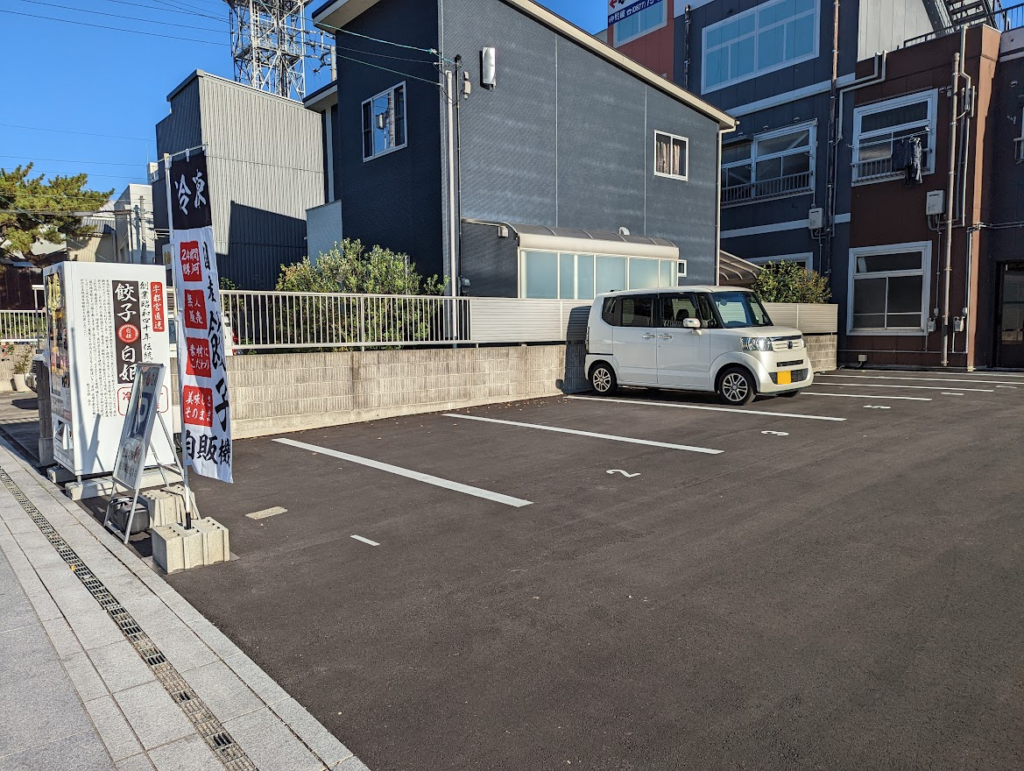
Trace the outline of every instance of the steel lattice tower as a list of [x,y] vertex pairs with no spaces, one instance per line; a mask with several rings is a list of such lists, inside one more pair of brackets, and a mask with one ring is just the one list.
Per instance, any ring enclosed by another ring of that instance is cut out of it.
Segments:
[[231,41],[235,80],[261,90],[289,98],[301,100],[305,95],[305,70],[304,61],[307,55],[304,7],[309,0],[226,0],[230,8]]

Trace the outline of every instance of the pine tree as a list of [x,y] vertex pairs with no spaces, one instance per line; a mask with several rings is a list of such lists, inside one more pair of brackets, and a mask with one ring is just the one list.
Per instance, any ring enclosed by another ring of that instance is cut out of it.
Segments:
[[93,228],[84,224],[82,218],[75,213],[96,211],[111,198],[113,191],[86,190],[87,175],[55,176],[45,182],[45,175],[32,176],[33,163],[23,166],[19,165],[10,171],[0,169],[0,255],[20,255],[22,259],[32,261],[31,246],[38,241],[62,244],[69,240],[82,241],[91,235]]

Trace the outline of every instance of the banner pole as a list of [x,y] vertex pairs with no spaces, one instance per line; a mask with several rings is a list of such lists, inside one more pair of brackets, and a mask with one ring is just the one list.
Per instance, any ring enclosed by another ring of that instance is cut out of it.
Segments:
[[[192,529],[192,496],[190,491],[187,454],[184,394],[183,394],[184,372],[181,354],[181,342],[184,338],[184,331],[181,321],[182,310],[178,305],[177,287],[172,285],[176,303],[174,320],[177,338],[176,366],[178,379],[179,415],[181,429],[182,477],[185,494],[185,530]],[[170,176],[171,170],[171,156],[165,153],[163,158],[167,207],[169,241],[172,247],[171,254],[172,261],[177,258],[174,253],[173,198]],[[175,281],[176,273],[172,264],[171,278]]]

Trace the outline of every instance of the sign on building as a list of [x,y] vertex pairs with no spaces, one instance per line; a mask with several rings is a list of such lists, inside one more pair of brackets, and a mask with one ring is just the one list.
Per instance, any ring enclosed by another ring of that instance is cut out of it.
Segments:
[[232,483],[232,447],[229,399],[218,269],[214,247],[209,185],[205,152],[196,152],[172,161],[169,170],[172,231],[171,241],[177,314],[179,322],[177,341],[181,380],[183,460],[199,474]]
[[[47,317],[47,344],[50,374],[50,393],[55,460],[75,475],[111,474],[138,364],[147,362],[169,366],[169,343],[163,268],[156,266],[63,262],[44,268],[44,288]],[[159,436],[153,441],[146,465],[174,463],[174,452],[165,437]],[[170,389],[163,387],[157,400],[159,411],[169,417],[171,406]]]
[[633,15],[665,1],[663,0],[635,0],[633,3],[628,0],[610,0],[609,5],[608,25],[609,27],[628,18]]

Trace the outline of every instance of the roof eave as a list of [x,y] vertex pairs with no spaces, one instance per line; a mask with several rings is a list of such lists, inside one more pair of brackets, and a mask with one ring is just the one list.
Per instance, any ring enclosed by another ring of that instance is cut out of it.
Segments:
[[[739,121],[728,114],[657,74],[549,10],[539,5],[533,0],[502,0],[508,4],[542,24],[566,37],[628,73],[646,82],[674,99],[687,105],[717,122],[722,131],[734,131]],[[341,27],[375,4],[379,0],[332,0],[313,12],[312,17],[315,26],[328,32]]]

